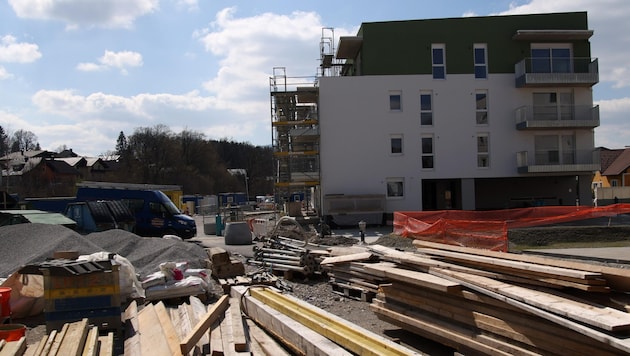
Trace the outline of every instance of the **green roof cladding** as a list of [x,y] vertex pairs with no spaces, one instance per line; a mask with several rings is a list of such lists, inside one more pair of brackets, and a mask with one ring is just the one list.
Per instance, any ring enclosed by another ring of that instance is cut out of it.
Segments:
[[[356,67],[350,73],[358,72],[362,75],[391,75],[432,74],[431,44],[445,44],[446,52],[446,74],[465,74],[474,72],[473,53],[473,45],[477,43],[488,45],[488,73],[514,73],[514,64],[529,56],[531,42],[541,43],[546,40],[516,40],[512,38],[518,30],[588,30],[587,12],[572,12],[566,13],[473,17],[362,23],[357,35],[363,38],[362,47],[357,59],[348,62],[362,67],[357,71]],[[574,39],[563,41],[554,40],[549,42],[572,42],[574,57],[590,57],[590,44],[588,39]]]

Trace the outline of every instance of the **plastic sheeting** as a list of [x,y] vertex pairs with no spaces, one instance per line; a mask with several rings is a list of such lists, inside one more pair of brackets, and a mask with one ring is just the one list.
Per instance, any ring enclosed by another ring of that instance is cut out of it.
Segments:
[[444,210],[440,211],[404,212],[394,212],[394,233],[405,237],[453,245],[508,252],[508,240],[507,233],[509,229],[565,223],[569,222],[615,216],[630,213],[630,204],[616,204],[602,207],[572,206],[551,206],[485,211]]

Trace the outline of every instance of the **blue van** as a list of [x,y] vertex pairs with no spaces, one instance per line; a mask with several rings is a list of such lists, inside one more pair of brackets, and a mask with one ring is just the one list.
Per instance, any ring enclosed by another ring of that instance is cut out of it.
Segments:
[[160,237],[166,235],[176,235],[184,239],[188,239],[196,236],[197,232],[195,220],[191,217],[182,213],[168,197],[164,193],[158,190],[125,189],[105,188],[79,187],[75,201],[107,200],[121,200],[127,203],[132,212],[135,214],[135,234],[142,236]]

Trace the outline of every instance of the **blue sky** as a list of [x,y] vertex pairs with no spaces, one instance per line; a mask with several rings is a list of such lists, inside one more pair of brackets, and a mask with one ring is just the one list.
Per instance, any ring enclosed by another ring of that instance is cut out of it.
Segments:
[[10,134],[20,129],[35,132],[42,148],[53,151],[65,146],[81,155],[96,156],[113,150],[120,130],[128,136],[137,128],[166,124],[175,134],[187,129],[203,133],[209,139],[227,139],[259,145],[271,145],[269,82],[274,67],[284,67],[289,77],[316,75],[322,28],[333,28],[335,37],[354,35],[362,22],[456,17],[577,11],[588,11],[593,57],[599,58],[600,82],[594,88],[594,99],[600,106],[601,126],[595,130],[595,145],[618,149],[630,144],[630,56],[630,0],[546,0],[514,1],[492,0],[396,1],[367,3],[355,1],[300,1],[128,0],[0,0],[0,125]]

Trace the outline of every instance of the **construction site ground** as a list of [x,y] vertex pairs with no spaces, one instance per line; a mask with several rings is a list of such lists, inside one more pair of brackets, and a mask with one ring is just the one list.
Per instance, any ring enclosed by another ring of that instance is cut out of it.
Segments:
[[[616,267],[629,268],[630,244],[630,228],[625,226],[589,226],[571,227],[556,227],[523,229],[509,233],[510,246],[520,251],[546,253],[568,259],[588,260],[598,264],[610,264]],[[347,298],[333,291],[325,275],[317,275],[306,278],[297,274],[287,281],[288,293],[371,331],[397,341],[413,349],[432,355],[453,355],[453,350],[403,330],[396,326],[381,320],[370,310],[368,302]],[[5,277],[19,266],[39,259],[43,260],[54,249],[70,249],[76,247],[64,240],[62,245],[47,244],[42,242],[50,239],[52,235],[60,234],[60,227],[42,227],[32,228],[11,226],[0,228],[0,239],[4,240],[0,255],[0,277]],[[410,240],[394,235],[391,226],[369,226],[365,236],[365,244],[376,244],[406,251],[416,250]],[[209,247],[222,247],[238,258],[247,261],[257,242],[253,241],[252,245],[225,245],[223,237],[203,234],[203,225],[199,225],[198,236],[184,243],[192,246]],[[179,247],[148,258],[140,258],[137,262],[145,265],[137,266],[144,274],[154,269],[161,258],[163,262],[188,256],[194,260],[203,256]],[[311,242],[325,245],[344,245],[361,244],[358,228],[334,230],[332,235]],[[44,314],[33,316],[15,321],[27,325],[27,343],[37,343],[46,332]],[[109,240],[106,245],[122,254],[130,252],[132,247],[125,241],[131,238],[127,232],[108,233],[104,232],[95,237]],[[223,292],[220,286],[214,282],[209,294],[220,296]],[[570,244],[571,250],[545,248],[559,243]],[[604,245],[614,243],[616,247],[597,248],[600,243]],[[250,271],[260,267],[246,264],[246,269]],[[26,243],[29,239],[33,242]]]

